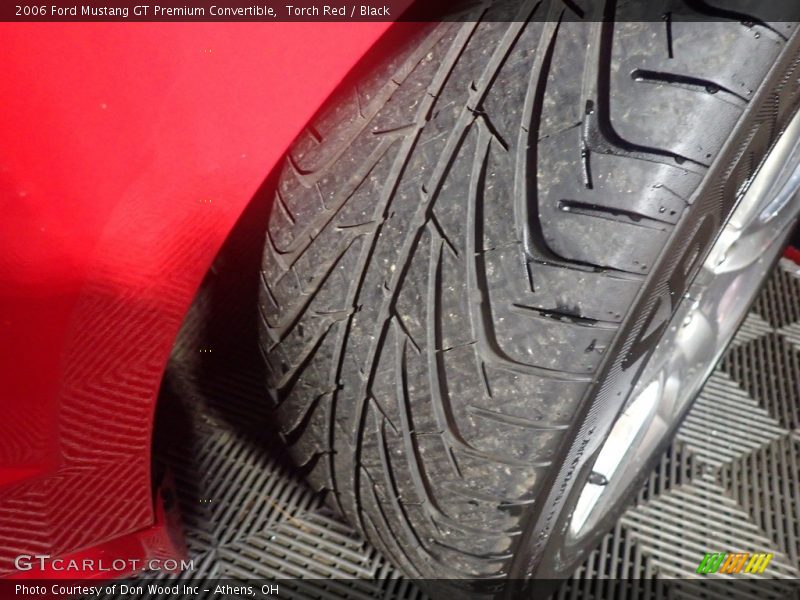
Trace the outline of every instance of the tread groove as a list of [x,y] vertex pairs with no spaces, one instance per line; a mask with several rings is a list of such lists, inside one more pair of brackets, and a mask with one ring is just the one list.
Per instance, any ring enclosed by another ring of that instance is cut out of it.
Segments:
[[644,69],[636,69],[630,74],[633,80],[638,82],[674,85],[695,91],[702,92],[712,95],[719,93],[730,96],[744,104],[749,102],[748,98],[710,80],[681,74],[655,71]]

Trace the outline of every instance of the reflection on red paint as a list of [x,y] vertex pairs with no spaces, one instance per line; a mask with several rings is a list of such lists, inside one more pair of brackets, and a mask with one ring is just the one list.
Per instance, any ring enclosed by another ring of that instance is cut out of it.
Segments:
[[68,23],[0,23],[2,45],[0,179],[0,487],[0,576],[11,574],[11,555],[24,551],[61,556],[89,547],[100,548],[153,525],[154,519],[150,482],[150,439],[154,405],[162,371],[182,317],[221,243],[257,187],[322,101],[389,24],[385,23],[198,23],[194,24]]

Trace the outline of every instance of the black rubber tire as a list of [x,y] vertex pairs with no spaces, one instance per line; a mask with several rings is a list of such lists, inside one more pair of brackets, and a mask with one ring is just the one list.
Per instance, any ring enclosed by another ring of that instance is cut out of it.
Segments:
[[[364,536],[409,576],[421,578],[491,578],[565,575],[578,557],[547,565],[565,503],[564,482],[584,478],[569,467],[581,456],[581,436],[603,437],[608,428],[585,428],[591,411],[618,412],[625,395],[607,390],[629,390],[671,313],[669,296],[682,294],[745,184],[796,107],[798,68],[793,24],[719,19],[715,22],[577,22],[564,19],[565,3],[511,3],[494,8],[483,21],[422,26],[335,95],[294,144],[281,174],[270,219],[263,267],[261,340],[280,426],[295,458],[310,480]],[[549,18],[524,22],[533,7]]]

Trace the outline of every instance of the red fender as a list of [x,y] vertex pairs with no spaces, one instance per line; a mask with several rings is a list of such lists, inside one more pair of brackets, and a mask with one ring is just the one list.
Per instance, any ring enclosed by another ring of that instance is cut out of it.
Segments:
[[150,478],[150,447],[155,403],[162,373],[180,323],[210,263],[253,193],[312,114],[390,23],[205,23],[1,24],[0,188],[0,576],[15,573],[13,558],[22,553],[58,556],[120,550],[120,537],[129,535],[134,553],[151,554],[143,538],[152,539],[155,520]]

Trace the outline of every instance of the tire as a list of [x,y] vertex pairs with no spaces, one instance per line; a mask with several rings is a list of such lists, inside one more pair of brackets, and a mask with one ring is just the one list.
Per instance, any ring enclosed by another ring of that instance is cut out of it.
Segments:
[[[271,396],[285,441],[310,482],[379,550],[410,577],[487,579],[566,576],[603,531],[592,532],[573,556],[552,552],[564,534],[557,524],[569,510],[570,491],[589,475],[577,466],[602,443],[676,306],[662,297],[682,297],[744,187],[797,107],[798,62],[794,25],[720,18],[713,22],[631,22],[618,14],[616,22],[579,22],[561,2],[539,5],[503,4],[489,10],[480,22],[452,22],[415,28],[373,54],[372,65],[338,91],[292,146],[278,181],[261,272],[261,346],[268,365]],[[525,21],[533,6],[546,18]]]

